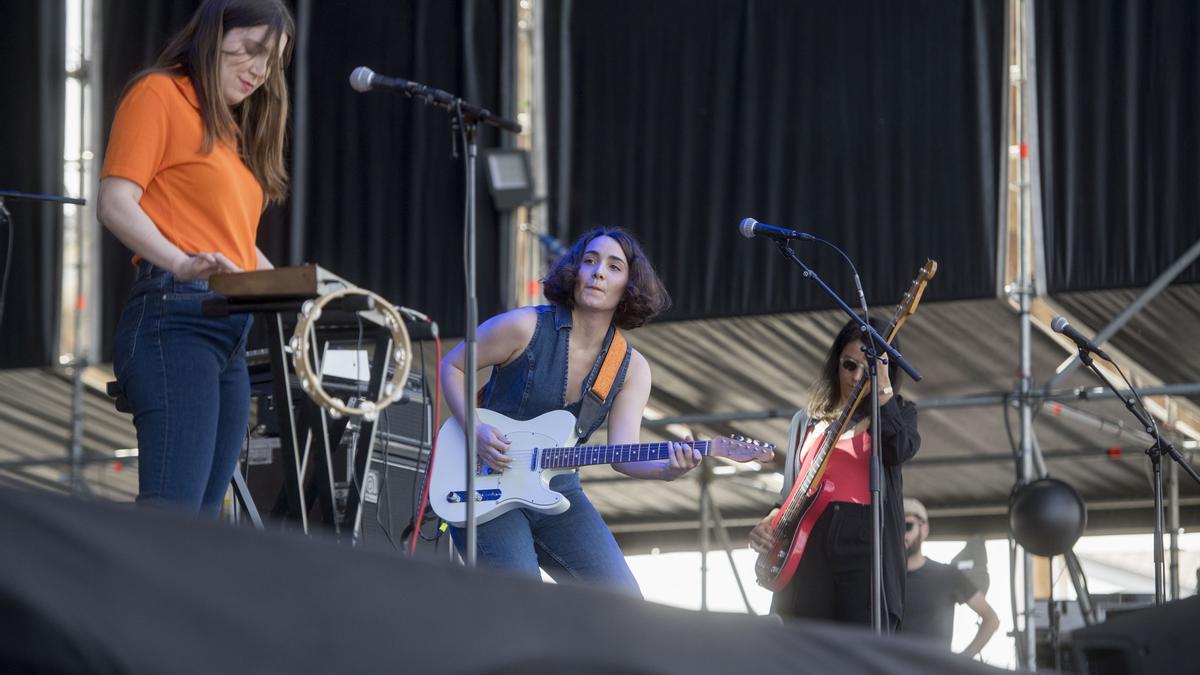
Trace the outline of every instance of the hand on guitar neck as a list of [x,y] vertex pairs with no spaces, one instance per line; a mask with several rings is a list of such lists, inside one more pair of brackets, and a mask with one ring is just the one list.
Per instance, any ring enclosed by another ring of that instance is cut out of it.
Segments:
[[667,463],[663,465],[660,471],[662,480],[670,481],[679,478],[697,466],[703,457],[693,444],[695,439],[692,434],[685,435],[684,442],[670,442],[670,454]]

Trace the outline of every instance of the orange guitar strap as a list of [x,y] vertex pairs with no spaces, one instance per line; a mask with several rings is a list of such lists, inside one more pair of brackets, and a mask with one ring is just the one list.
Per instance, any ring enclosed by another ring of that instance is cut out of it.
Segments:
[[576,426],[576,436],[582,438],[605,413],[605,405],[608,400],[620,369],[630,358],[631,351],[627,341],[619,329],[613,328],[613,336],[608,345],[599,370],[588,392],[584,395]]
[[595,394],[602,402],[606,401],[625,357],[627,348],[627,342],[620,330],[617,329],[607,351],[599,372],[590,391]]

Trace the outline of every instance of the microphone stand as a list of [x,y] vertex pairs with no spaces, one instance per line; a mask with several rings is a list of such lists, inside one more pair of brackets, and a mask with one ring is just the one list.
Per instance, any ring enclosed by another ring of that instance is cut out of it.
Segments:
[[1154,543],[1155,594],[1155,605],[1165,604],[1165,571],[1164,546],[1163,485],[1161,465],[1161,456],[1168,456],[1180,465],[1196,482],[1200,485],[1200,474],[1186,461],[1169,440],[1161,436],[1157,425],[1146,411],[1136,390],[1126,379],[1133,396],[1128,398],[1121,394],[1109,379],[1094,363],[1091,355],[1087,349],[1079,346],[1078,351],[1080,360],[1091,369],[1122,402],[1125,406],[1143,426],[1144,430],[1154,439],[1154,443],[1145,451],[1152,463],[1155,518]]
[[[72,496],[88,495],[89,491],[82,473],[83,455],[84,414],[83,407],[84,392],[83,373],[90,363],[83,345],[84,303],[83,287],[84,279],[84,253],[81,248],[77,255],[76,268],[76,301],[74,305],[74,351],[70,361],[62,364],[72,368],[71,426],[67,451],[68,457],[68,473],[66,478]],[[6,223],[8,231],[3,276],[0,280],[0,323],[2,323],[12,256],[13,236],[14,225],[4,203],[5,199],[32,201],[65,205],[85,206],[87,202],[83,199],[53,195],[29,193],[0,189],[0,219]]]
[[411,82],[410,87],[404,90],[405,95],[431,106],[443,108],[451,113],[451,129],[455,139],[461,134],[466,149],[465,172],[464,236],[466,323],[464,339],[465,355],[464,399],[464,431],[467,449],[466,484],[465,565],[475,567],[477,555],[477,524],[475,518],[475,481],[478,463],[475,428],[477,413],[476,333],[478,322],[476,287],[476,192],[477,128],[480,123],[518,134],[522,129],[518,123],[496,115],[447,92]]
[[[871,590],[872,594],[872,628],[877,635],[883,633],[883,614],[886,610],[886,597],[882,592],[882,506],[883,494],[882,489],[881,442],[879,438],[881,434],[879,392],[877,368],[878,348],[875,337],[864,332],[862,342],[867,361],[868,372],[872,394],[871,401],[871,431],[869,435],[869,485],[871,504],[872,544]],[[862,326],[870,326],[864,311],[864,319]]]
[[466,174],[464,242],[465,248],[465,276],[466,324],[465,328],[464,429],[468,459],[466,466],[466,519],[465,564],[469,567],[475,567],[477,556],[477,524],[475,518],[475,479],[477,471],[477,436],[475,432],[477,411],[476,387],[477,369],[476,363],[477,349],[476,330],[478,322],[476,287],[476,214],[475,186],[477,151],[476,136],[476,124],[465,117],[461,99],[457,99],[451,125],[463,134],[466,145],[466,155],[465,168]]
[[883,594],[882,581],[882,470],[879,444],[880,410],[878,399],[878,376],[876,363],[880,346],[916,381],[921,381],[922,375],[911,366],[897,350],[878,334],[866,319],[866,302],[858,282],[860,297],[864,305],[863,316],[857,314],[810,268],[798,257],[790,245],[790,240],[775,239],[775,242],[783,255],[798,265],[803,271],[803,276],[811,279],[849,316],[859,324],[863,336],[861,340],[866,355],[872,392],[872,431],[870,435],[870,459],[869,488],[871,496],[872,526],[871,607],[872,630],[876,634],[883,634],[883,616],[886,609],[886,599]]

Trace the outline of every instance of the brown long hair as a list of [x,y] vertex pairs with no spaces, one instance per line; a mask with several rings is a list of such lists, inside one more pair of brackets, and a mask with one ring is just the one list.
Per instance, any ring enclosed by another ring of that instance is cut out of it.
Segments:
[[[242,159],[260,184],[268,201],[279,202],[287,195],[288,175],[283,156],[289,100],[284,70],[290,62],[294,46],[295,24],[293,16],[281,0],[204,0],[183,29],[172,37],[152,67],[136,75],[130,85],[151,73],[176,73],[180,71],[191,79],[198,99],[204,132],[203,153],[211,152],[216,142],[237,142]],[[219,73],[222,43],[227,30],[268,25],[267,42],[276,45],[269,56],[267,77],[262,86],[231,110],[221,93]],[[282,36],[288,36],[282,55],[277,47]]]
[[543,280],[543,290],[545,297],[553,303],[569,309],[574,308],[574,295],[579,275],[579,269],[588,245],[592,240],[602,236],[610,237],[621,247],[629,266],[627,286],[614,314],[613,321],[621,329],[632,329],[643,325],[670,306],[671,298],[637,240],[628,232],[620,228],[602,228],[593,229],[581,236],[569,250],[556,262]]
[[[839,370],[841,366],[841,354],[846,345],[852,341],[861,339],[860,324],[854,320],[847,320],[833,341],[818,378],[810,390],[808,414],[815,419],[826,420],[834,418],[841,413],[840,400],[841,396]],[[898,394],[902,384],[903,372],[894,360],[889,359],[888,373],[894,392]],[[880,335],[886,337],[889,326],[888,322],[873,317],[869,322]],[[858,411],[870,410],[870,391]],[[891,344],[900,350],[899,337],[892,339]]]

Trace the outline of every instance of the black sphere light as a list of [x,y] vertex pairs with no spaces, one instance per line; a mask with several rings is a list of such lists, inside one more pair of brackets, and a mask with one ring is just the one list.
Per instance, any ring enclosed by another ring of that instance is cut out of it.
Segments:
[[1019,487],[1011,494],[1009,505],[1009,527],[1016,541],[1029,552],[1046,557],[1064,554],[1070,550],[1084,531],[1087,521],[1086,507],[1082,498],[1072,487],[1063,481],[1051,478],[1042,478]]

